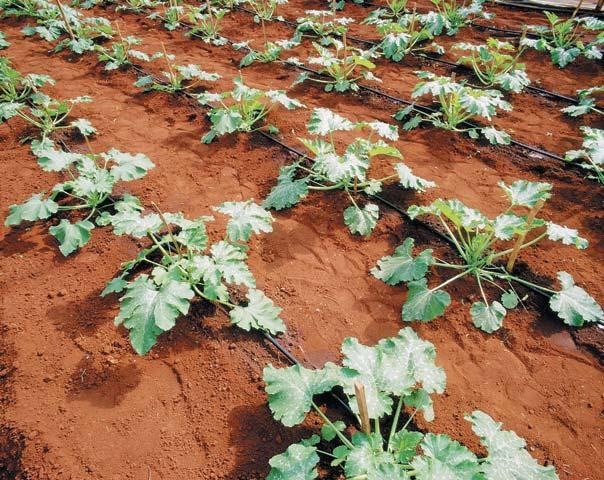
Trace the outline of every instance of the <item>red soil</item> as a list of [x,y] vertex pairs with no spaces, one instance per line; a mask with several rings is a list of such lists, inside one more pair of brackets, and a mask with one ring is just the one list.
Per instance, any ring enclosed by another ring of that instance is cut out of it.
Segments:
[[[64,260],[43,225],[0,231],[2,311],[0,469],[1,479],[254,479],[266,476],[268,459],[308,432],[303,429],[285,429],[270,418],[260,373],[267,363],[286,363],[258,337],[235,330],[221,313],[201,303],[143,359],[133,353],[124,330],[112,326],[118,299],[98,297],[104,285],[138,250],[137,242],[99,228],[88,245],[77,254]],[[435,399],[436,420],[429,427],[479,448],[462,415],[479,407],[527,439],[531,453],[541,461],[555,463],[561,479],[597,479],[603,470],[604,400],[602,365],[603,333],[592,326],[576,332],[564,327],[540,298],[530,295],[529,309],[512,312],[497,335],[485,335],[471,325],[467,307],[474,295],[470,285],[458,284],[450,291],[455,299],[444,317],[412,327],[436,346],[438,363],[448,372],[447,393]],[[133,72],[104,73],[93,56],[47,55],[49,45],[18,33],[25,21],[4,20],[1,26],[13,44],[4,52],[21,72],[50,73],[58,82],[48,93],[63,98],[92,94],[95,102],[78,106],[77,114],[89,118],[101,133],[92,144],[98,152],[111,147],[148,154],[157,166],[146,178],[127,186],[148,205],[156,201],[165,211],[182,211],[191,216],[209,213],[209,207],[227,200],[263,198],[274,183],[279,166],[292,161],[286,152],[255,135],[233,135],[203,146],[198,139],[210,128],[201,111],[183,99],[137,92]],[[338,193],[312,195],[295,208],[276,214],[275,231],[252,242],[251,266],[261,288],[281,307],[289,330],[284,342],[309,366],[337,359],[340,342],[349,335],[369,344],[398,331],[405,289],[389,287],[368,275],[368,269],[409,235],[447,256],[453,253],[431,233],[411,225],[386,207],[373,235],[366,239],[350,235],[342,221],[343,199]],[[520,178],[552,182],[554,196],[543,213],[549,219],[579,229],[591,242],[585,252],[549,243],[522,255],[520,268],[550,283],[558,270],[566,270],[603,305],[602,268],[604,261],[602,189],[560,163],[513,149],[486,147],[457,135],[428,128],[405,133],[397,144],[416,173],[437,182],[438,187],[422,196],[390,189],[386,196],[401,206],[453,196],[493,216],[505,202],[496,183]],[[512,97],[514,111],[494,120],[520,140],[560,153],[580,145],[579,124],[603,125],[599,119],[571,120],[558,111],[564,104],[526,93]],[[143,38],[145,51],[157,51],[163,41],[180,63],[195,63],[224,77],[212,90],[228,90],[242,54],[187,39],[179,32],[168,33],[151,20],[102,9],[95,13],[120,21],[123,31]],[[27,129],[19,120],[0,125],[0,163],[2,216],[9,206],[57,183],[57,177],[40,171],[27,147],[17,142]],[[367,95],[334,95],[305,84],[290,92],[309,107],[325,105],[352,119],[376,118],[387,122],[397,106]],[[540,54],[529,53],[526,61],[529,75],[544,86],[566,94],[601,82],[603,67],[581,60],[561,72]],[[420,61],[410,58],[397,65],[380,60],[377,74],[384,90],[408,99]],[[298,73],[278,65],[256,65],[244,71],[246,82],[257,87],[287,88]],[[290,145],[304,132],[308,113],[278,111],[271,116]],[[226,17],[224,34],[232,39],[260,38],[260,28],[243,12]],[[538,14],[496,8],[496,25],[510,28],[539,21]],[[291,20],[317,3],[295,0],[278,11]],[[455,39],[443,39],[446,48],[454,41],[484,40],[486,33],[465,28]],[[272,39],[290,37],[292,30],[276,23],[268,28]],[[360,19],[367,13],[363,7],[348,5],[345,14]],[[370,27],[354,27],[354,35],[371,39]],[[304,59],[310,51],[307,44],[295,52]],[[438,65],[427,65],[432,71],[447,71]],[[378,162],[376,172],[389,167]],[[72,149],[85,149],[70,140]]]

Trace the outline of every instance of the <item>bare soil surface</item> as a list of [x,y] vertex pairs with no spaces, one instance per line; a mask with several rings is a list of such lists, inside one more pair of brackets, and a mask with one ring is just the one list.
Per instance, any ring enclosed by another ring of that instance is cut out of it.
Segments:
[[[285,360],[255,335],[236,330],[222,313],[201,302],[145,357],[135,355],[124,331],[112,325],[119,305],[115,296],[102,299],[98,295],[123,262],[135,256],[141,244],[100,228],[82,251],[64,260],[47,230],[49,223],[11,229],[0,227],[2,318],[0,345],[0,479],[258,479],[266,476],[269,458],[309,432],[310,425],[287,430],[271,419],[260,375],[265,364],[286,365]],[[572,332],[548,309],[545,301],[531,293],[526,308],[510,312],[498,334],[488,336],[472,326],[468,308],[475,295],[470,284],[456,284],[450,291],[454,300],[444,316],[428,324],[410,325],[436,346],[438,363],[447,370],[447,392],[435,400],[436,421],[417,427],[448,434],[477,450],[478,445],[462,415],[478,407],[527,439],[531,453],[541,461],[555,464],[561,479],[597,480],[604,469],[604,401],[603,376],[604,334],[593,326]],[[286,151],[257,135],[231,135],[206,146],[198,140],[210,127],[201,109],[182,97],[142,93],[132,85],[137,76],[131,71],[104,72],[93,55],[48,54],[49,44],[19,34],[27,20],[2,20],[2,28],[13,44],[3,52],[20,72],[49,73],[58,83],[47,92],[62,99],[91,94],[95,101],[77,106],[75,114],[89,118],[100,133],[91,144],[97,152],[110,148],[147,154],[157,166],[144,178],[127,186],[149,206],[155,201],[164,211],[181,211],[192,217],[210,213],[210,207],[229,200],[262,199],[274,184],[279,167],[294,160]],[[367,271],[409,235],[448,258],[455,254],[431,232],[410,223],[385,206],[375,232],[367,239],[350,235],[341,218],[345,200],[339,193],[314,193],[295,208],[275,214],[274,232],[253,241],[250,264],[260,286],[281,308],[289,330],[283,341],[308,367],[337,360],[341,341],[349,335],[371,344],[402,329],[400,311],[406,289],[390,287],[370,276]],[[389,188],[384,196],[401,207],[452,196],[492,216],[506,203],[496,182],[523,179],[552,182],[553,194],[544,211],[546,218],[579,230],[591,243],[585,252],[549,242],[521,256],[519,268],[527,275],[554,285],[557,271],[566,270],[603,305],[604,227],[603,190],[570,166],[514,148],[490,147],[452,133],[427,128],[404,133],[397,145],[415,172],[439,185],[422,195]],[[558,110],[567,104],[526,93],[510,97],[514,110],[493,121],[519,140],[561,154],[582,144],[578,125],[604,126],[598,118],[569,119]],[[164,43],[180,64],[194,63],[223,76],[210,90],[230,90],[242,53],[185,38],[182,31],[167,32],[155,21],[108,9],[92,12],[120,22],[121,29],[144,40],[142,50],[154,52]],[[27,146],[18,142],[29,130],[18,118],[0,125],[0,212],[55,184],[61,177],[40,171]],[[309,107],[326,106],[353,120],[376,118],[387,122],[399,107],[379,97],[361,94],[334,95],[306,83],[289,92]],[[604,67],[581,59],[562,71],[537,52],[525,56],[529,76],[545,87],[567,95],[602,82]],[[418,68],[449,74],[447,68],[411,57],[398,64],[380,61],[375,75],[383,79],[380,90],[409,99]],[[300,72],[273,63],[244,69],[245,82],[260,88],[287,88]],[[296,138],[304,134],[309,112],[277,110],[270,116],[286,143],[301,148]],[[226,16],[224,35],[234,40],[254,39],[253,45],[263,42],[260,27],[243,11]],[[540,21],[539,14],[488,6],[498,17],[488,24],[509,28]],[[278,9],[288,20],[324,3],[296,0]],[[439,38],[447,49],[456,41],[482,41],[489,33],[466,27],[454,38]],[[267,30],[271,39],[289,38],[294,30],[282,24],[271,24]],[[344,14],[360,20],[369,12],[366,7],[347,5]],[[370,26],[355,26],[351,31],[361,38],[376,38]],[[304,60],[313,50],[307,41],[294,52]],[[65,140],[76,152],[87,149],[75,137]],[[375,172],[391,172],[387,162],[376,162]],[[144,66],[157,73],[163,65]]]

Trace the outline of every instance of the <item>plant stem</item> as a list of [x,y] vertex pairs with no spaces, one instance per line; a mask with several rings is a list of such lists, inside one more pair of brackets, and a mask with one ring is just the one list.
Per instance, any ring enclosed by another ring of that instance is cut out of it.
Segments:
[[512,271],[518,255],[527,234],[531,227],[536,216],[539,211],[543,206],[545,202],[545,199],[540,199],[533,207],[529,213],[527,219],[527,224],[526,231],[520,234],[512,251],[507,264],[506,269],[509,273]]
[[387,451],[390,451],[398,423],[403,404],[403,398],[404,397],[400,396],[392,423],[388,440],[387,447]]
[[448,284],[453,282],[458,279],[472,272],[471,268],[460,273],[449,279],[437,286],[431,289],[430,288],[430,292],[433,292],[442,288]]
[[331,421],[313,401],[311,401],[311,405],[323,420],[329,425],[333,428],[339,438],[344,444],[346,446],[350,449],[354,449],[354,447],[350,441],[337,429]]

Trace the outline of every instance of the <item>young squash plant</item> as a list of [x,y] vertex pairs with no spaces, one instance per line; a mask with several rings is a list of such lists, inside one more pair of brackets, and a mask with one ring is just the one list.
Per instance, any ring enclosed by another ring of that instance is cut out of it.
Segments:
[[371,24],[378,25],[384,23],[397,23],[402,20],[409,12],[407,8],[408,0],[386,0],[386,5],[380,8],[372,10],[362,22],[362,24]]
[[[279,210],[294,206],[311,191],[345,190],[351,204],[343,212],[344,221],[352,234],[370,235],[376,224],[379,217],[379,208],[376,204],[369,202],[361,206],[358,193],[375,194],[381,190],[383,182],[397,178],[401,186],[422,192],[436,184],[414,175],[409,167],[402,163],[396,163],[394,167],[395,173],[382,178],[368,178],[368,171],[375,156],[385,156],[399,160],[403,158],[400,151],[386,142],[398,140],[398,131],[396,126],[378,121],[355,123],[325,108],[319,108],[312,111],[307,127],[308,133],[315,137],[299,139],[312,154],[311,164],[302,159],[291,165],[282,168],[277,182],[263,203],[264,207]],[[336,146],[334,134],[349,131],[359,132],[357,138],[346,146],[341,155]]]
[[565,161],[572,162],[579,164],[579,166],[587,171],[587,178],[597,180],[600,184],[604,185],[604,130],[585,126],[580,127],[583,134],[584,141],[581,149],[567,151],[565,155]]
[[276,16],[275,14],[278,6],[283,5],[288,3],[288,0],[246,0],[247,5],[251,8],[254,14],[253,18],[255,23],[268,22],[276,20],[284,20],[282,16]]
[[432,35],[438,36],[444,33],[449,36],[453,36],[462,28],[472,23],[476,19],[481,18],[490,19],[495,15],[487,13],[483,10],[483,5],[487,0],[473,0],[468,5],[466,0],[461,1],[455,0],[431,0],[436,10],[421,15],[422,21]]
[[138,78],[134,85],[141,88],[145,91],[157,91],[169,93],[196,92],[206,82],[214,82],[221,78],[219,74],[207,72],[201,69],[200,66],[193,64],[183,65],[179,65],[172,63],[176,56],[166,53],[165,48],[162,43],[163,51],[154,54],[149,58],[152,60],[159,58],[163,58],[167,66],[167,71],[161,72],[163,78],[157,78],[152,75],[146,75]]
[[37,17],[41,8],[48,6],[50,4],[45,0],[0,0],[0,7],[2,10],[1,14],[2,18],[11,16],[18,17]]
[[254,21],[261,24],[263,42],[262,49],[257,50],[250,47],[250,41],[244,41],[232,44],[233,48],[237,50],[247,50],[248,52],[241,60],[239,66],[244,67],[257,62],[262,63],[271,63],[278,60],[283,51],[299,45],[299,41],[295,39],[289,40],[268,41],[266,27],[266,22],[272,20],[272,12],[268,18],[259,12],[263,12],[262,8],[268,8],[272,5],[276,8],[277,3],[271,1],[259,0],[250,3],[255,3],[254,11],[257,13],[254,17]]
[[[92,125],[89,120],[83,118],[79,118],[68,123],[67,120],[76,104],[92,102],[92,98],[88,96],[83,96],[71,99],[61,100],[54,99],[39,91],[30,95],[26,103],[17,103],[12,105],[12,112],[39,130],[41,137],[41,141],[48,139],[53,132],[68,129],[75,129],[85,136],[89,136],[96,133],[96,129]],[[21,141],[32,140],[30,136]]]
[[31,74],[23,75],[11,66],[10,60],[4,57],[0,57],[0,121],[4,121],[9,119],[16,115],[19,110],[26,107],[28,103],[32,102],[31,97],[41,88],[46,85],[54,85],[54,81],[49,75]]
[[168,6],[162,6],[162,10],[153,12],[147,18],[154,20],[160,19],[164,28],[170,31],[173,31],[183,26],[183,22],[186,18],[186,10],[184,6],[179,4],[179,0],[169,0]]
[[[150,62],[152,57],[145,53],[132,47],[143,43],[139,38],[132,36],[123,37],[120,35],[119,40],[114,41],[107,47],[100,45],[96,46],[99,61],[105,63],[104,69],[108,71],[115,70],[121,68],[132,66],[135,61]],[[157,58],[157,55],[152,58]]]
[[601,86],[597,86],[586,89],[581,89],[577,90],[578,100],[578,104],[569,106],[561,109],[562,112],[572,117],[576,117],[591,113],[597,113],[604,116],[604,111],[597,107],[596,100],[594,95],[600,94],[604,94],[604,85]]
[[[437,200],[427,206],[412,206],[407,210],[412,219],[421,216],[433,216],[439,221],[461,258],[462,263],[450,263],[434,257],[431,248],[413,256],[414,239],[408,237],[392,256],[383,257],[371,271],[374,276],[390,285],[407,282],[408,296],[402,310],[402,320],[407,321],[429,321],[443,314],[451,299],[444,287],[465,277],[474,277],[482,300],[473,303],[470,310],[474,325],[487,333],[491,333],[501,328],[508,309],[513,309],[519,304],[520,298],[513,284],[529,287],[550,297],[549,306],[567,325],[578,327],[590,322],[604,322],[604,312],[594,299],[575,283],[571,275],[565,272],[558,272],[560,289],[556,290],[524,279],[514,274],[514,265],[520,252],[547,239],[584,250],[588,245],[587,240],[581,238],[576,230],[536,217],[539,211],[550,196],[551,184],[517,180],[510,185],[500,184],[509,202],[509,207],[495,218],[490,219],[477,210],[468,207],[458,200]],[[453,271],[455,275],[430,289],[426,276],[430,267]],[[500,300],[490,300],[485,289],[486,285],[498,289],[501,293]],[[510,248],[501,248],[502,242],[509,242]],[[526,239],[532,233],[534,238]]]
[[381,82],[371,71],[377,66],[369,59],[379,56],[374,50],[364,50],[347,45],[346,32],[344,32],[341,40],[333,38],[327,39],[334,51],[313,41],[313,45],[319,56],[309,58],[308,62],[313,65],[318,65],[320,77],[308,72],[301,73],[294,83],[294,86],[308,80],[324,85],[324,91],[329,92],[334,91],[338,92],[355,91],[359,90],[358,81],[363,79],[372,81]]
[[[262,291],[256,288],[256,282],[246,262],[248,247],[245,243],[255,234],[272,231],[272,215],[253,202],[226,202],[213,210],[231,217],[227,224],[224,239],[210,244],[205,225],[212,217],[204,216],[191,220],[180,213],[173,214],[160,212],[143,215],[141,203],[131,198],[126,198],[114,205],[114,213],[104,213],[99,223],[112,226],[116,235],[127,234],[139,238],[147,237],[151,242],[150,246],[142,250],[135,259],[123,264],[121,274],[109,282],[102,294],[121,293],[119,314],[115,319],[115,325],[123,325],[129,330],[131,343],[135,351],[142,356],[155,345],[160,334],[173,328],[178,317],[187,314],[194,299],[203,299],[227,310],[232,323],[247,331],[257,330],[275,334],[285,331],[285,326],[279,315],[281,311]],[[246,288],[245,301],[238,300],[237,292],[232,287]]]
[[121,0],[116,7],[116,11],[121,12],[131,12],[135,14],[139,14],[146,13],[151,9],[157,7],[162,2],[154,0]]
[[78,55],[94,50],[97,43],[113,38],[114,32],[109,21],[101,17],[83,17],[81,13],[70,7],[43,1],[37,3],[38,8],[32,16],[36,21],[36,26],[28,25],[22,29],[23,34],[27,36],[37,35],[48,42],[54,42],[62,36],[67,36],[55,44],[54,51],[58,52],[67,49]]
[[337,17],[335,11],[325,10],[306,10],[304,17],[297,18],[297,26],[294,35],[293,40],[297,42],[301,42],[303,38],[317,38],[322,46],[330,46],[330,37],[338,37],[343,35],[347,30],[349,24],[354,22],[353,18],[345,17]]
[[263,45],[263,50],[254,50],[249,45],[249,41],[239,42],[232,45],[234,49],[239,50],[243,49],[249,52],[241,59],[239,66],[244,67],[251,65],[256,62],[261,63],[271,63],[279,60],[282,52],[289,49],[293,48],[299,44],[299,42],[292,40],[279,40],[275,41],[266,41]]
[[189,37],[201,38],[205,43],[211,43],[217,46],[227,45],[228,40],[220,35],[222,18],[230,11],[225,8],[219,8],[214,6],[208,1],[207,3],[198,7],[190,6],[187,15],[187,19],[189,24],[189,28],[185,34]]
[[[384,339],[373,347],[362,345],[354,338],[346,338],[342,344],[343,366],[328,363],[321,369],[307,369],[299,365],[287,368],[264,367],[264,378],[269,407],[275,419],[290,428],[303,422],[309,412],[313,411],[324,423],[319,433],[288,447],[284,453],[275,456],[269,462],[271,469],[266,480],[311,480],[319,478],[317,467],[320,461],[330,462],[331,466],[343,469],[343,477],[352,480],[500,480],[504,479],[541,480],[558,480],[553,466],[541,466],[527,451],[525,441],[513,432],[502,430],[502,424],[478,410],[465,417],[487,452],[487,456],[479,457],[466,447],[444,434],[423,433],[411,429],[411,422],[420,410],[428,422],[434,419],[431,394],[443,394],[446,381],[444,370],[435,364],[435,350],[432,344],[419,338],[411,328],[404,328],[397,336]],[[348,425],[342,420],[331,420],[314,398],[336,388],[343,390],[356,417],[356,425]],[[405,407],[412,411],[404,422]]]
[[[24,222],[32,222],[54,218],[61,218],[59,223],[49,228],[49,232],[58,240],[61,253],[66,257],[87,243],[96,224],[101,225],[104,212],[113,209],[120,201],[114,195],[114,189],[119,182],[128,182],[142,178],[154,165],[146,155],[124,153],[114,149],[98,154],[88,154],[74,153],[57,150],[48,140],[40,143],[34,152],[38,158],[38,163],[45,172],[60,172],[68,179],[56,185],[50,191],[33,194],[25,203],[9,206],[9,214],[5,222],[5,226],[17,226]],[[134,201],[134,197],[127,195],[129,201]],[[68,214],[75,223],[66,218]]]
[[214,0],[211,2],[230,11],[234,10],[237,6],[244,4],[248,0]]
[[418,82],[412,91],[412,97],[416,99],[430,94],[438,103],[440,109],[432,113],[419,110],[413,104],[399,111],[393,116],[398,120],[403,120],[413,114],[403,127],[406,131],[418,127],[423,121],[444,129],[459,132],[465,132],[472,138],[478,138],[481,134],[492,144],[510,144],[511,138],[506,132],[498,130],[491,126],[479,128],[466,124],[469,120],[477,118],[484,118],[490,121],[492,117],[496,115],[498,108],[508,112],[512,109],[511,105],[504,100],[501,92],[493,89],[487,90],[473,88],[467,85],[465,81],[457,82],[450,77],[438,76],[430,72],[420,71],[416,73],[422,81]]
[[[576,10],[572,16],[565,20],[551,12],[545,11],[544,13],[549,23],[549,26],[535,25],[528,26],[529,31],[537,34],[540,38],[525,38],[521,39],[521,45],[542,52],[549,52],[552,61],[558,68],[563,68],[573,62],[580,56],[592,60],[602,60],[602,51],[600,47],[604,42],[604,20],[593,17],[586,17],[578,18]],[[597,34],[595,39],[591,41],[586,40],[587,36]]]
[[[281,105],[289,110],[306,107],[298,101],[287,96],[285,90],[273,90],[265,91],[244,85],[241,75],[233,80],[234,87],[231,91],[220,93],[206,93],[198,94],[197,98],[200,104],[212,107],[209,113],[209,118],[212,126],[209,132],[201,138],[203,143],[210,143],[217,137],[236,132],[251,132],[267,128],[270,133],[275,133],[279,130],[272,125],[265,126],[264,120],[276,105]],[[217,101],[221,106],[211,106]]]
[[381,22],[376,25],[376,30],[380,34],[381,38],[378,49],[386,58],[397,62],[401,61],[404,57],[410,54],[421,54],[425,52],[431,52],[441,56],[444,52],[443,47],[433,41],[434,37],[430,31],[420,22],[420,17],[415,13],[403,16],[398,22]]
[[469,52],[468,54],[459,58],[457,63],[471,68],[478,79],[483,85],[490,87],[496,86],[508,91],[519,93],[530,84],[530,79],[526,73],[524,64],[518,62],[525,48],[516,49],[510,42],[503,42],[493,38],[488,38],[485,44],[478,45],[462,42],[454,45],[453,49]]

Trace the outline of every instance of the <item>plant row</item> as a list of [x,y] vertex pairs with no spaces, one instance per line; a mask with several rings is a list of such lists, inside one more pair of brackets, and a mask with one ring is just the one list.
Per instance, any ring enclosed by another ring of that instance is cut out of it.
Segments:
[[[535,217],[550,195],[551,185],[518,180],[509,186],[503,185],[510,200],[509,208],[493,220],[455,200],[438,200],[428,207],[410,207],[410,216],[433,215],[439,219],[463,261],[453,264],[435,260],[427,251],[414,258],[411,254],[412,238],[399,248],[393,257],[382,259],[379,265],[389,265],[389,271],[374,270],[374,275],[390,284],[408,282],[409,292],[403,311],[403,319],[428,321],[442,314],[451,301],[443,287],[466,276],[475,278],[483,300],[472,305],[471,312],[475,325],[490,333],[501,327],[507,309],[516,307],[522,301],[514,288],[514,283],[530,287],[550,297],[550,306],[569,325],[580,326],[587,322],[603,321],[603,313],[599,305],[564,272],[558,273],[561,289],[557,290],[535,284],[513,274],[514,264],[519,253],[545,239],[557,241],[583,249],[588,245],[575,230]],[[393,164],[395,173],[381,178],[369,178],[368,173],[372,159],[377,156],[403,159],[400,151],[387,142],[399,139],[397,127],[379,121],[354,123],[327,109],[319,108],[312,112],[307,128],[311,138],[300,139],[312,155],[281,169],[277,184],[264,202],[265,207],[279,210],[293,206],[313,191],[344,190],[351,204],[344,211],[344,222],[352,233],[369,235],[379,219],[379,208],[374,202],[363,202],[359,195],[371,196],[379,193],[384,182],[396,179],[401,186],[421,191],[434,186],[433,182],[418,177],[403,163]],[[140,77],[136,84],[145,88],[175,93],[187,91],[202,104],[220,103],[210,110],[209,118],[213,126],[203,140],[208,143],[217,136],[238,131],[248,132],[264,127],[263,120],[276,103],[291,109],[304,107],[301,103],[286,96],[284,91],[263,91],[246,86],[238,77],[232,91],[220,94],[205,92],[197,93],[201,82],[216,80],[219,76],[205,72],[195,65],[180,66],[172,63],[173,58],[164,51],[150,58],[164,56],[168,66],[164,81],[148,76]],[[455,271],[455,275],[436,288],[428,288],[425,274],[431,265]],[[367,132],[339,151],[333,135],[343,131]],[[501,299],[489,302],[484,285],[501,289]],[[587,137],[584,152],[598,152],[597,142]],[[530,232],[539,232],[533,239],[525,239]],[[269,132],[279,131],[275,126],[268,125]],[[530,210],[524,216],[518,210],[523,208]],[[501,247],[502,242],[509,242],[510,248]]]
[[[207,5],[200,7],[174,7],[179,14],[174,16],[165,12],[151,14],[150,18],[160,18],[167,29],[187,26],[187,35],[220,45],[231,43],[234,48],[248,51],[239,64],[243,67],[258,61],[265,63],[276,61],[305,69],[293,85],[309,80],[324,85],[326,91],[344,92],[348,90],[358,91],[360,80],[380,81],[371,71],[375,68],[374,59],[379,56],[392,57],[381,45],[368,51],[353,47],[346,42],[347,29],[352,19],[335,17],[335,11],[307,11],[308,15],[298,19],[298,26],[292,39],[274,42],[266,40],[265,21],[279,19],[273,13],[262,15],[257,12],[254,19],[261,23],[265,41],[263,50],[253,50],[247,41],[234,43],[219,35],[219,25],[227,10]],[[489,38],[485,45],[458,43],[453,47],[470,53],[458,59],[459,65],[471,67],[481,85],[476,87],[466,80],[457,81],[454,77],[440,76],[424,71],[416,72],[420,80],[412,92],[413,101],[430,96],[436,108],[412,105],[397,112],[393,117],[404,122],[403,129],[409,130],[425,123],[444,129],[466,133],[473,138],[483,137],[492,144],[510,144],[512,140],[508,133],[497,129],[491,125],[479,127],[474,120],[491,120],[499,110],[510,111],[512,106],[494,86],[517,93],[530,83],[523,64],[517,62],[523,49],[516,52],[512,44]],[[586,170],[586,177],[602,182],[604,178],[601,155],[583,149],[566,155],[565,160],[575,163]],[[603,113],[596,105],[595,95],[603,91],[601,86],[578,90],[579,103],[562,109],[568,115],[577,116],[592,112]],[[279,60],[282,51],[295,47],[306,35],[314,38],[313,45],[320,56],[308,58],[308,65],[318,65],[318,70],[309,70],[297,57],[289,57],[283,61]],[[600,142],[601,135],[589,127],[581,127],[583,133]],[[410,20],[408,13],[401,21],[416,25],[415,12]],[[380,23],[375,18],[368,23]],[[253,11],[258,12],[260,7],[254,6]],[[408,34],[400,34],[406,39]]]
[[[55,197],[38,194],[24,204],[11,207],[7,224],[55,218],[63,206],[73,220],[111,228],[114,234],[150,239],[147,247],[123,266],[120,275],[109,283],[102,294],[121,293],[121,307],[115,323],[128,327],[134,348],[141,354],[149,350],[163,331],[170,330],[196,297],[226,307],[232,322],[242,328],[277,333],[284,330],[279,309],[258,289],[246,263],[248,243],[252,235],[271,232],[272,214],[253,202],[225,202],[214,210],[229,217],[223,240],[210,241],[205,226],[211,217],[188,219],[182,214],[157,211],[145,213],[140,201],[131,195],[113,196],[113,184],[142,178],[153,165],[143,154],[96,153],[81,154],[58,148],[53,140],[56,130],[76,129],[86,140],[96,132],[85,119],[71,120],[71,109],[77,102],[58,102],[38,90],[52,81],[49,77],[21,75],[3,60],[2,91],[8,93],[1,104],[13,104],[7,111],[37,127],[40,135],[31,139],[33,152],[43,170],[59,172],[66,178]],[[428,422],[434,418],[431,395],[444,392],[445,374],[435,363],[435,348],[406,327],[398,336],[382,340],[374,347],[363,346],[355,339],[346,339],[342,347],[343,366],[328,364],[318,371],[298,366],[283,369],[266,366],[264,376],[270,407],[274,417],[288,427],[300,424],[311,410],[324,421],[320,434],[293,445],[270,461],[269,479],[317,479],[317,465],[323,457],[335,467],[341,466],[348,479],[382,479],[503,478],[558,479],[553,467],[541,467],[527,452],[524,441],[478,410],[467,417],[488,453],[481,458],[448,436],[414,431],[412,421],[419,411]],[[426,288],[425,274],[430,267],[459,270],[446,284],[468,274],[485,283],[508,282],[501,304],[510,309],[521,301],[511,282],[521,283],[510,272],[518,252],[547,238],[583,248],[588,245],[575,231],[535,217],[550,195],[550,185],[520,181],[503,186],[510,201],[510,207],[493,221],[455,200],[439,200],[428,206],[411,207],[410,215],[436,215],[450,234],[463,262],[449,264],[433,257],[429,250],[413,257],[413,240],[407,240],[392,257],[382,259],[371,273],[389,283],[408,282],[409,294],[403,313],[405,321],[405,309],[423,317],[430,311],[433,319],[444,302],[444,284],[431,291]],[[313,190],[343,190],[352,204],[344,211],[344,220],[353,233],[369,234],[378,219],[370,202],[360,206],[359,198],[379,192],[383,183],[396,179],[403,187],[421,191],[435,185],[412,174],[396,148],[387,142],[398,140],[398,127],[377,121],[354,122],[323,108],[313,110],[307,126],[309,137],[301,140],[311,155],[281,170],[278,183],[266,199],[264,207],[280,209],[295,205]],[[147,58],[163,58],[169,66],[165,80],[159,81],[152,76],[140,77],[138,86],[173,93],[186,91],[204,104],[213,103],[209,116],[213,128],[205,139],[206,143],[223,134],[267,128],[276,131],[265,119],[274,105],[303,109],[303,105],[280,91],[263,91],[247,86],[238,78],[232,91],[221,94],[199,91],[202,83],[217,78],[193,65],[177,66],[165,51]],[[604,319],[601,308],[562,271],[562,290],[552,292],[552,307],[568,323],[577,324]],[[335,389],[343,391],[356,418],[354,424],[331,420],[314,397]],[[380,178],[367,177],[371,160],[380,154],[395,159],[394,174]],[[56,235],[65,255],[87,243],[70,230],[68,242]],[[341,153],[333,137],[340,132],[355,132],[356,137]],[[489,312],[473,316],[476,324],[486,331],[495,329]],[[245,288],[246,301],[237,301],[233,286]],[[471,310],[500,310],[485,299],[484,307],[473,305]],[[55,103],[68,105],[59,114],[47,106]],[[511,248],[498,250],[498,240],[511,242]],[[505,269],[497,264],[503,257],[512,262]],[[534,230],[540,233],[527,242],[526,235]],[[89,191],[102,195],[91,202]],[[401,426],[403,408],[410,412]],[[528,214],[515,213],[518,208],[528,209]]]

